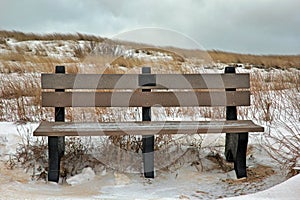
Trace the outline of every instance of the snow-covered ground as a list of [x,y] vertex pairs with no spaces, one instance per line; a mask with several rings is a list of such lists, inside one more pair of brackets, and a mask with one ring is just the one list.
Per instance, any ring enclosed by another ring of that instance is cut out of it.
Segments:
[[[276,165],[256,143],[259,136],[254,136],[250,138],[250,144],[254,146],[251,157],[248,157],[248,167],[254,169],[258,166],[263,165],[268,165],[276,172],[269,175],[270,171],[260,172],[261,179],[245,182],[237,180],[233,171],[226,173],[215,167],[215,163],[205,158],[206,151],[204,149],[201,156],[201,162],[202,171],[197,168],[201,166],[191,166],[190,163],[186,163],[179,167],[169,171],[159,170],[156,173],[156,178],[151,180],[143,178],[142,173],[124,173],[116,171],[112,169],[103,168],[96,173],[89,167],[85,168],[80,174],[67,178],[66,182],[58,184],[54,183],[47,183],[43,180],[32,180],[32,171],[25,172],[22,168],[7,169],[5,162],[9,159],[9,156],[14,154],[15,150],[26,134],[29,134],[37,127],[38,123],[17,124],[12,122],[0,122],[0,183],[1,199],[117,199],[214,199],[246,194],[253,193],[269,188],[285,180],[285,178],[280,172]],[[252,199],[271,199],[275,198],[280,199],[297,199],[300,194],[297,188],[300,181],[300,176],[296,176],[290,180],[265,191],[255,194],[247,196],[240,196],[241,199],[247,198]]]
[[298,200],[300,196],[299,183],[300,185],[300,174],[293,177],[288,180],[273,187],[264,191],[258,192],[256,193],[238,197],[226,198],[229,200],[240,200],[238,199],[247,200],[254,200],[258,199],[265,200],[271,200],[269,199],[276,200],[288,199],[291,200]]

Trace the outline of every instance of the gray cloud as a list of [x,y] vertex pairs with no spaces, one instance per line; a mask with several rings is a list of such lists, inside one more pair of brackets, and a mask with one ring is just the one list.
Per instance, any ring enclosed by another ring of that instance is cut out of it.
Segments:
[[76,0],[54,0],[50,1],[42,0],[29,0],[25,1],[9,0],[0,0],[0,29],[16,30],[30,32],[79,32],[95,34],[109,37],[122,32],[145,27],[157,27],[169,29],[184,33],[194,39],[206,49],[218,49],[237,52],[247,53],[280,54],[300,54],[300,15],[298,10],[300,7],[300,0],[286,0],[282,1],[272,0],[179,0],[132,0],[128,1],[106,0],[88,0],[84,1]]

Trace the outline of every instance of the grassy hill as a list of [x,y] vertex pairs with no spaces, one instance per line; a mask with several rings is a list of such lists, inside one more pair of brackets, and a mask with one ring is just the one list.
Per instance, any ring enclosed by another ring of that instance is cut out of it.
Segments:
[[[0,33],[0,60],[3,66],[0,71],[10,72],[19,71],[51,71],[51,66],[59,64],[69,65],[73,63],[80,63],[96,49],[98,56],[104,57],[97,61],[98,65],[104,65],[108,62],[114,65],[120,65],[126,67],[139,66],[149,64],[149,60],[123,55],[126,50],[133,50],[148,55],[162,53],[173,58],[173,66],[180,67],[182,63],[193,60],[200,60],[204,58],[215,63],[231,64],[234,63],[242,63],[247,67],[286,69],[289,68],[295,68],[300,69],[300,55],[262,55],[242,54],[213,50],[203,51],[199,50],[183,49],[172,47],[159,47],[123,41],[114,41],[98,36],[78,33],[74,34],[62,34],[58,33],[48,34],[25,33],[16,31],[8,31],[2,30]],[[23,64],[24,69],[17,66],[16,62]],[[165,60],[159,64],[166,65]]]

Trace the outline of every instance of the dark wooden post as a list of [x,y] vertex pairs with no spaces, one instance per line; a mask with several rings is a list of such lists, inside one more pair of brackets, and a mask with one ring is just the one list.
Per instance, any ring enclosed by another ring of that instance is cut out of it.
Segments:
[[[229,162],[234,162],[234,168],[238,179],[239,178],[247,177],[246,166],[246,155],[248,140],[248,134],[247,132],[245,133],[226,133],[225,154],[226,160]],[[237,110],[236,106],[227,106],[226,109],[226,120],[237,120]],[[225,73],[235,73],[235,67],[230,66],[225,68]],[[226,89],[226,91],[234,91],[237,89]]]
[[[59,182],[60,164],[60,160],[64,153],[65,147],[65,139],[62,135],[62,137],[54,136],[49,136],[48,139],[48,146],[49,166],[48,177],[48,181]],[[55,107],[55,121],[58,122],[64,122],[65,120],[65,108],[63,107]],[[65,73],[65,67],[63,66],[56,66],[55,74],[56,73]],[[62,92],[65,90],[63,89],[57,89],[54,91],[58,92]]]
[[[237,148],[238,134],[228,133],[226,133],[225,153],[226,160],[229,162],[234,162],[237,150]],[[237,111],[236,106],[227,106],[226,109],[226,120],[237,120]],[[235,68],[233,67],[226,67],[225,69],[225,73],[235,73]],[[234,91],[237,89],[226,89],[226,91]]]
[[[142,137],[143,149],[143,156],[144,170],[144,174],[145,178],[154,178],[154,135],[146,135]],[[142,121],[151,121],[151,107],[142,107]],[[141,76],[139,78],[139,84],[142,86],[151,85],[156,84],[152,82],[154,81],[149,80],[149,78]],[[142,70],[142,74],[151,74],[151,68],[149,67],[143,67]],[[143,89],[142,92],[151,92],[151,89]]]

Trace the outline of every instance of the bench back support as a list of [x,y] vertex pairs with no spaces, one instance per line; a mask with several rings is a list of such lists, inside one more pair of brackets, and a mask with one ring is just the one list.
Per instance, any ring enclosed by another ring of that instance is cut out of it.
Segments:
[[[154,178],[154,143],[155,139],[154,135],[143,135],[142,138],[142,148],[143,156],[144,174],[145,178]],[[139,85],[144,86],[156,86],[156,83],[154,78],[150,76],[146,76],[151,74],[151,68],[149,67],[143,67],[142,70],[142,75],[146,75],[139,78]],[[151,121],[151,106],[146,106],[148,107],[143,106],[145,107],[142,107],[142,121]],[[151,89],[142,89],[142,93],[147,93],[151,92]]]
[[[58,182],[59,178],[60,160],[60,159],[63,155],[65,150],[65,137],[63,136],[49,136],[48,139],[48,144],[49,148],[48,149],[49,161],[48,165],[49,169],[48,176],[48,180],[51,181]],[[63,107],[55,107],[55,122],[64,122],[65,120],[65,108]],[[56,66],[55,72],[60,74],[64,74],[65,72],[65,67],[63,66]],[[56,89],[55,92],[58,93],[64,93],[64,89]]]
[[133,91],[131,92],[57,92],[42,92],[42,106],[45,107],[116,107],[150,107],[154,106],[173,107],[185,107],[206,106],[210,107],[215,106],[250,106],[250,91],[224,91],[214,92],[191,91],[183,92],[179,91],[169,92],[149,92]]
[[[230,162],[234,162],[234,166],[237,178],[247,177],[246,164],[246,156],[248,140],[248,132],[236,134],[230,133],[226,133],[225,144],[225,151],[224,153],[227,161]],[[237,107],[235,106],[227,106],[226,109],[226,120],[237,120]],[[234,67],[226,67],[225,69],[225,73],[230,74],[235,74],[236,72]],[[237,89],[228,88],[230,89],[226,89],[226,91],[234,91]]]
[[249,78],[249,74],[239,73],[241,74],[42,74],[42,89],[93,89],[91,90],[99,89],[131,89],[135,90],[140,89],[210,89],[225,89],[229,88],[242,89],[249,89],[250,85]]
[[42,74],[42,106],[47,107],[140,107],[150,107],[154,106],[173,107],[212,106],[250,106],[250,87],[249,74],[182,74],[156,74],[144,73],[142,74],[105,74],[101,75],[83,74],[73,75],[75,74]]

